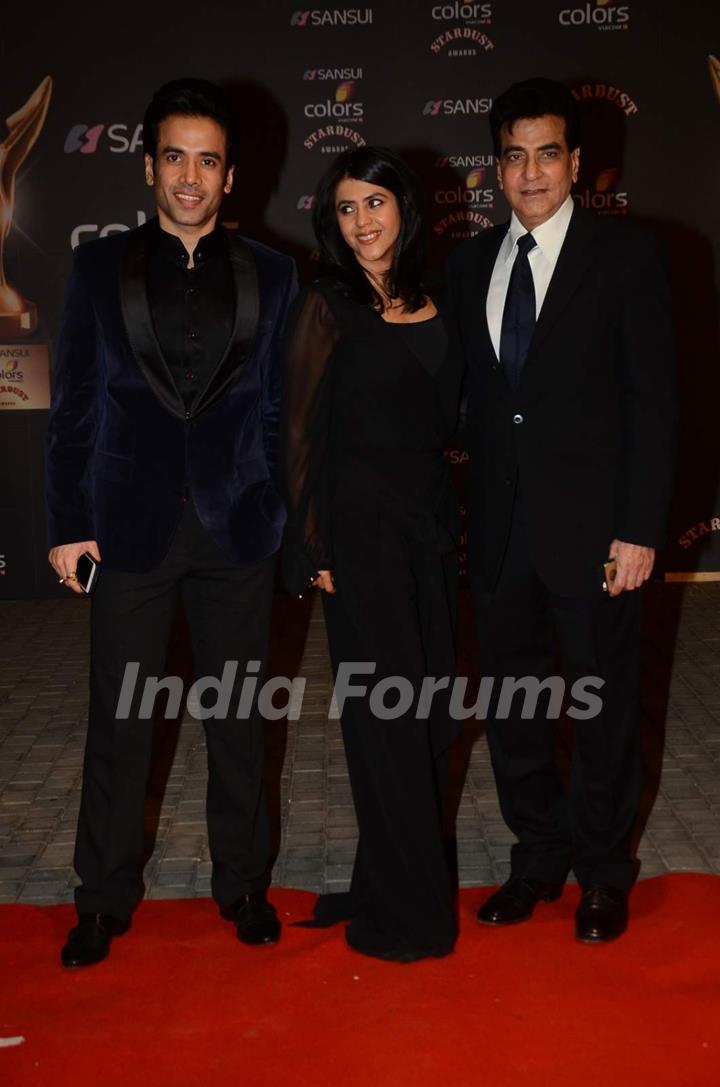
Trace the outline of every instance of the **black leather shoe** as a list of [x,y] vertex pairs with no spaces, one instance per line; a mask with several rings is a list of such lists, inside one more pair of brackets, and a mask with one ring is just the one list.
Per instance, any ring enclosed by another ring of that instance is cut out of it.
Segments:
[[551,884],[537,879],[516,877],[509,880],[482,905],[478,912],[477,918],[480,923],[495,926],[514,924],[527,920],[531,917],[535,907],[539,901],[551,902],[559,898],[563,890],[563,883]]
[[584,891],[576,913],[576,938],[585,943],[604,943],[617,938],[626,930],[628,921],[627,893],[611,886],[599,885]]
[[104,914],[80,914],[77,926],[70,930],[67,941],[61,952],[61,960],[63,967],[78,968],[92,965],[104,960],[109,954],[111,938],[122,935],[130,928],[130,922]]
[[243,896],[230,906],[220,911],[224,919],[231,920],[236,926],[238,940],[249,945],[260,945],[278,942],[280,937],[281,927],[274,907],[267,900],[264,890]]

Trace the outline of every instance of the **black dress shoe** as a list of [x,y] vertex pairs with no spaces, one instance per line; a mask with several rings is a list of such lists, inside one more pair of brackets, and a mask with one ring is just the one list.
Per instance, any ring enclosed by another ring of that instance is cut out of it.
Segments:
[[230,906],[221,910],[221,914],[225,919],[231,920],[236,926],[238,940],[249,945],[260,945],[278,942],[280,937],[281,927],[274,907],[267,900],[265,891],[253,893],[243,896]]
[[92,965],[102,961],[108,956],[112,937],[124,934],[130,928],[130,922],[104,914],[80,914],[77,926],[70,930],[67,941],[61,952],[61,960],[63,967],[78,968]]
[[585,943],[604,943],[620,937],[627,927],[628,917],[627,896],[625,892],[611,886],[599,885],[584,891],[576,913],[576,938]]
[[527,920],[531,917],[537,903],[542,900],[548,902],[556,900],[562,895],[563,883],[554,884],[531,878],[515,878],[509,880],[482,905],[478,912],[477,918],[480,923],[495,926],[509,925]]

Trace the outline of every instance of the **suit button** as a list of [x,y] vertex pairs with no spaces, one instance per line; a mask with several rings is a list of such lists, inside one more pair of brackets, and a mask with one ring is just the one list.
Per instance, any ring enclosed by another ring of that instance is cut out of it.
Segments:
[[513,417],[513,422],[518,425],[523,423],[524,419],[522,415],[520,414],[515,414]]
[[507,486],[511,486],[513,482],[512,478],[510,477],[505,477],[504,481]]

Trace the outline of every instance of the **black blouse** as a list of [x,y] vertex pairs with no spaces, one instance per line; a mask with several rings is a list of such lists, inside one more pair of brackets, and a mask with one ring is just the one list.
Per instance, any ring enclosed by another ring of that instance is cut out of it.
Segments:
[[297,595],[305,591],[317,569],[333,569],[335,549],[342,546],[343,533],[362,525],[370,540],[387,531],[399,532],[437,547],[440,526],[445,549],[451,536],[457,536],[457,510],[443,449],[456,426],[460,383],[454,360],[446,351],[447,337],[442,317],[412,324],[389,324],[370,306],[352,302],[331,284],[322,281],[300,294],[291,317],[286,358],[284,430],[285,485],[289,513],[282,567],[288,589]]

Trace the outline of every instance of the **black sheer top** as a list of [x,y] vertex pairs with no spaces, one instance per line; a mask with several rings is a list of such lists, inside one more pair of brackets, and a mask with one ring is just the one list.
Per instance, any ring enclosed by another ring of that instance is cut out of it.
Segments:
[[366,537],[369,562],[382,534],[397,531],[429,548],[451,549],[458,530],[456,501],[443,451],[456,426],[461,376],[446,349],[447,338],[442,316],[414,324],[390,325],[369,306],[353,302],[332,285],[322,280],[300,294],[291,317],[286,359],[284,445],[285,475],[288,521],[282,564],[286,585],[295,596],[303,594],[318,569],[332,569],[351,531],[355,547],[360,534]]

